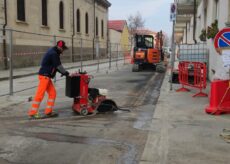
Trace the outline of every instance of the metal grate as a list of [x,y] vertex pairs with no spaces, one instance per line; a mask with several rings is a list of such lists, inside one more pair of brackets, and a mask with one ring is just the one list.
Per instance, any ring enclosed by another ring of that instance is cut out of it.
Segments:
[[183,44],[179,45],[179,50],[178,57],[179,61],[184,61],[201,62],[206,63],[208,66],[209,56],[207,46],[206,44]]

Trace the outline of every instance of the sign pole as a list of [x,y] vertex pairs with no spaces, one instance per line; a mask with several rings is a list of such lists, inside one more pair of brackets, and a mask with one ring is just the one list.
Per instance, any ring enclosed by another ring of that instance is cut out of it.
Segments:
[[175,58],[175,44],[174,42],[175,38],[174,34],[175,36],[174,32],[175,34],[175,29],[176,13],[176,5],[175,3],[171,3],[170,12],[170,21],[174,22],[173,23],[172,37],[171,46],[172,53],[170,59],[171,57],[171,65],[170,63],[171,68],[170,83],[171,81],[170,86],[170,90],[172,90],[173,77],[173,73]]
[[170,86],[170,90],[172,90],[173,77],[173,73],[175,58],[175,48],[174,39],[175,25],[175,20],[173,20],[173,27],[172,38],[171,47],[172,51],[171,58],[171,71],[170,80],[171,78],[170,83],[171,81]]

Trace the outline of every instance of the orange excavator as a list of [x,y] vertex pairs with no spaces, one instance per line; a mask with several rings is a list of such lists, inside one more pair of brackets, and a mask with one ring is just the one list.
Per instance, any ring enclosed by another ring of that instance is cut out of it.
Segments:
[[160,33],[157,33],[157,36],[155,40],[154,41],[154,37],[152,35],[138,34],[135,35],[135,42],[133,50],[133,66],[132,70],[133,72],[137,72],[144,69],[148,66],[153,67],[153,69],[157,70],[163,59],[162,58],[163,54],[162,53],[162,34],[160,37]]

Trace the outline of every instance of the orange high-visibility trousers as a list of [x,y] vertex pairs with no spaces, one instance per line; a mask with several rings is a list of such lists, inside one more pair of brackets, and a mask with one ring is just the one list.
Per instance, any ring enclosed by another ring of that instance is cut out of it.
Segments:
[[56,97],[56,91],[52,81],[51,78],[44,76],[40,75],[38,76],[39,82],[39,84],[35,95],[33,100],[31,108],[29,110],[28,115],[31,116],[32,116],[38,113],[38,111],[40,104],[42,101],[44,97],[46,91],[48,94],[48,96],[47,105],[45,109],[45,114],[51,114],[52,112]]

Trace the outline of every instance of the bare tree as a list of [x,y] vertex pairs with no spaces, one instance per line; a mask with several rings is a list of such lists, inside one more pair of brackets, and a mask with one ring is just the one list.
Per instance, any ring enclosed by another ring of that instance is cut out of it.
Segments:
[[[140,28],[144,27],[144,25],[145,21],[143,19],[141,14],[139,13],[141,12],[137,12],[136,15],[130,15],[128,18],[127,22],[130,34],[131,34],[129,39],[131,44],[132,49],[133,49],[134,43],[134,36],[137,29]],[[131,53],[133,56],[132,52]]]
[[145,23],[144,19],[143,19],[141,14],[139,13],[141,12],[137,12],[136,15],[130,15],[128,18],[128,26],[131,33],[132,35],[134,31],[138,29],[136,28],[139,28],[144,27],[144,23]]

